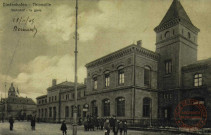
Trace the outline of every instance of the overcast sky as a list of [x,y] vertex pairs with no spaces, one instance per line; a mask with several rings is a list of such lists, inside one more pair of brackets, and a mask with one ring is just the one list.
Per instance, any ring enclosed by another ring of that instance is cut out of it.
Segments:
[[[16,0],[15,3],[23,3],[30,4],[24,9],[41,9],[41,12],[32,12],[28,11],[20,12],[11,12],[11,9],[23,8],[25,7],[3,7],[3,2],[8,3],[15,1],[3,0],[1,4],[0,11],[0,93],[4,92],[4,82],[7,81],[7,90],[13,81],[15,86],[19,88],[22,96],[32,97],[34,99],[38,96],[46,94],[46,88],[50,86],[53,78],[57,79],[58,84],[64,81],[74,81],[74,41],[73,37],[75,24],[75,0],[36,0],[36,3],[50,3],[52,6],[40,7],[32,7],[33,0],[27,1]],[[84,65],[89,62],[136,42],[138,40],[142,40],[144,48],[155,51],[155,33],[153,30],[160,22],[170,6],[173,0],[79,0],[79,37],[78,72],[79,82],[82,82],[86,76],[86,69]],[[187,13],[195,26],[201,30],[198,39],[198,59],[205,59],[211,57],[211,40],[210,36],[211,28],[210,26],[211,22],[211,0],[180,0]],[[34,37],[34,32],[20,32],[14,31],[14,26],[32,28],[36,27],[37,31]],[[22,17],[32,21],[25,24],[19,24],[13,21]]]

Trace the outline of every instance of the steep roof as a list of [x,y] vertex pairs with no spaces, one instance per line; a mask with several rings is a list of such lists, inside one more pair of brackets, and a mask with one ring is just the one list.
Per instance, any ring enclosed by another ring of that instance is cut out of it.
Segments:
[[192,24],[192,23],[186,12],[181,4],[179,0],[173,0],[172,4],[171,5],[166,14],[162,20],[160,24],[161,25],[165,23],[170,21],[171,20],[175,19],[176,18],[182,19],[191,24]]
[[159,31],[167,28],[172,26],[173,25],[180,23],[186,26],[187,26],[191,27],[194,31],[199,32],[200,30],[192,24],[191,20],[190,19],[185,10],[180,2],[180,0],[173,0],[172,4],[171,5],[161,22],[154,30],[157,31]]

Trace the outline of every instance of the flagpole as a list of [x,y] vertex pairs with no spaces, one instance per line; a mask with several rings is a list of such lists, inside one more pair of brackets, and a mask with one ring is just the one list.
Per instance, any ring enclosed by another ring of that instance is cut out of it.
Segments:
[[77,135],[77,59],[78,49],[77,51],[78,32],[77,33],[78,25],[77,27],[78,23],[78,0],[76,0],[76,8],[75,6],[76,12],[76,17],[75,32],[75,52],[74,50],[75,56],[75,97],[74,95],[75,99],[75,106],[73,112],[74,112],[73,115],[73,135]]

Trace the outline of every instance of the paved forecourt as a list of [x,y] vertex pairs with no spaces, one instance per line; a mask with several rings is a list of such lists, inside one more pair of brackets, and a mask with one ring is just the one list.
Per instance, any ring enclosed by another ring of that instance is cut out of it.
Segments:
[[[5,123],[0,123],[0,135],[62,135],[62,133],[60,129],[61,125],[62,124],[42,123],[36,123],[36,130],[34,131],[31,130],[31,123],[29,122],[15,122],[14,125],[14,130],[12,131],[9,130],[9,123],[7,122],[3,122]],[[152,132],[146,131],[138,131],[128,130],[128,135],[167,135],[167,133]],[[99,130],[95,131],[84,131],[83,126],[79,126],[78,129],[78,135],[104,135],[104,131]],[[70,124],[67,124],[67,129],[68,127],[67,134],[68,135],[72,135],[72,128]],[[112,135],[113,135],[113,133],[109,134]],[[169,134],[170,135],[170,132]],[[171,134],[172,135],[172,132]]]

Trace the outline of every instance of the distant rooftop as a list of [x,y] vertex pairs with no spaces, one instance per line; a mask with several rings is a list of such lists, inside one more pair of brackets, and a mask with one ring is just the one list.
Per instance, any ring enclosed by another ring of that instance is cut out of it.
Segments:
[[[72,89],[75,85],[75,83],[73,82],[66,81],[55,85],[48,88],[47,90],[51,90],[59,87],[72,87]],[[81,83],[77,83],[78,88],[85,87],[86,85]]]

